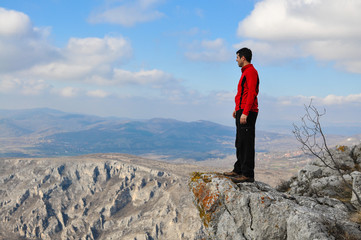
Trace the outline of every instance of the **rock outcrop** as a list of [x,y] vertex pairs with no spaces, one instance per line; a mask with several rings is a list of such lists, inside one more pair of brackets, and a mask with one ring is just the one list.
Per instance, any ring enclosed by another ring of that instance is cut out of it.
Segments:
[[317,158],[300,170],[298,175],[283,183],[278,188],[279,192],[263,182],[235,184],[229,179],[219,174],[205,173],[195,173],[189,184],[193,196],[193,200],[199,211],[200,216],[209,235],[209,239],[288,239],[292,240],[305,239],[352,239],[361,239],[361,209],[360,202],[356,196],[361,197],[361,144],[353,147],[338,146],[330,150],[333,160],[328,154],[321,160]]
[[[361,144],[351,147],[343,146],[339,146],[329,150],[333,157],[333,161],[327,153],[323,161],[317,158],[316,158],[298,172],[298,175],[289,181],[289,188],[287,192],[290,194],[314,197],[325,197],[325,196],[344,200],[352,198],[351,202],[355,208],[359,208],[361,207],[356,198],[356,196],[347,185],[352,186],[361,198]],[[337,167],[339,171],[336,170]]]
[[291,195],[279,192],[264,183],[260,182],[235,184],[229,179],[219,174],[205,173],[195,173],[190,181],[189,186],[193,195],[194,202],[198,209],[200,217],[208,233],[208,239],[236,240],[247,239],[257,240],[256,239],[278,240],[283,239],[297,240],[316,239],[320,240],[339,239],[361,239],[361,230],[359,224],[351,221],[349,209],[340,200],[324,197],[316,198],[303,196]]
[[99,239],[145,240],[156,239],[202,239],[204,235],[202,225],[191,199],[187,184],[187,174],[175,174],[184,172],[185,166],[177,165],[142,159],[126,155],[104,154],[79,157],[44,159],[0,159],[0,239]]

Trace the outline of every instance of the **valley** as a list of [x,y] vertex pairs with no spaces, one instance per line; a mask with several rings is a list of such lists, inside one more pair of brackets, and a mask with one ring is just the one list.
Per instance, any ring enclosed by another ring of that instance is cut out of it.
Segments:
[[[113,153],[129,154],[150,159],[159,160],[171,163],[187,163],[201,166],[205,166],[228,171],[233,166],[235,159],[235,150],[234,146],[235,128],[206,121],[184,122],[171,119],[164,119],[158,118],[146,120],[135,120],[116,118],[109,118],[87,115],[67,113],[47,108],[43,109],[13,110],[0,110],[0,157],[7,158],[36,158],[78,156],[90,154]],[[294,174],[311,159],[299,149],[300,146],[292,134],[279,133],[257,130],[256,135],[256,167],[260,179],[274,186],[281,179],[286,179]],[[352,136],[328,135],[328,142],[329,146],[340,145],[352,145],[360,143],[361,135],[356,134]]]

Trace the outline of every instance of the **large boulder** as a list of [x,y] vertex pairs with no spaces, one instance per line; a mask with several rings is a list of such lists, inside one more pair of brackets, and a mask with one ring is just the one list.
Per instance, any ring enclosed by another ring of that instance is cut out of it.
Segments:
[[277,191],[265,183],[260,182],[235,184],[229,179],[219,174],[209,173],[194,173],[189,184],[190,189],[193,194],[193,200],[198,210],[201,219],[210,239],[238,240],[245,239],[290,239],[294,240],[303,239],[317,239],[321,240],[338,239],[343,239],[347,236],[353,239],[361,239],[361,232],[358,224],[350,221],[350,213],[345,205],[339,200],[328,198],[316,198],[301,196],[294,196],[282,193]]
[[[349,201],[352,195],[352,191],[350,187],[355,188],[359,188],[359,182],[354,180],[352,176],[354,172],[360,171],[361,155],[361,144],[353,147],[342,146],[338,146],[330,150],[330,154],[326,153],[325,156],[319,155],[323,159],[316,158],[307,165],[300,169],[297,176],[294,179],[290,180],[288,193],[290,194],[314,197],[331,197]],[[356,203],[354,200],[352,203]]]

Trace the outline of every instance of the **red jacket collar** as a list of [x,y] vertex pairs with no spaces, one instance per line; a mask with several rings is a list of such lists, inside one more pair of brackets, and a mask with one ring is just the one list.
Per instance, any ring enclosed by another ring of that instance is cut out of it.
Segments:
[[248,68],[254,66],[251,64],[247,64],[247,65],[241,68],[242,73]]

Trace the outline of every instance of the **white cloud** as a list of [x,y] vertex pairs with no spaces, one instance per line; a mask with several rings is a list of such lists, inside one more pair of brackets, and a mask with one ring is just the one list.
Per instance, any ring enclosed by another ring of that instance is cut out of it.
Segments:
[[232,102],[234,101],[235,93],[233,92],[222,91],[220,92],[216,92],[213,94],[217,100],[217,102]]
[[[106,36],[102,38],[93,37],[83,38],[70,38],[65,48],[58,48],[51,45],[48,37],[50,32],[48,28],[40,29],[33,26],[29,17],[25,13],[0,8],[0,24],[0,91],[6,93],[17,95],[44,95],[51,94],[64,97],[87,96],[104,98],[109,95],[148,96],[154,96],[161,95],[163,99],[170,97],[179,96],[178,92],[184,93],[184,89],[172,75],[158,69],[130,71],[121,68],[122,64],[130,59],[132,55],[132,48],[129,40],[121,36]],[[135,4],[141,6],[142,10],[151,9],[161,1],[138,0]],[[101,88],[105,86],[114,86],[111,93]],[[92,92],[86,89],[99,89]],[[69,87],[59,87],[65,84]]]
[[157,69],[149,70],[142,70],[135,72],[130,71],[118,68],[112,69],[112,73],[106,76],[94,75],[86,79],[86,82],[100,86],[114,86],[125,87],[123,86],[134,87],[157,88],[167,88],[167,85],[174,83],[175,85],[180,81],[175,79],[172,75],[165,72]]
[[19,12],[11,10],[7,10],[3,8],[0,8],[0,36],[10,37],[17,36],[26,35],[30,33],[31,31],[32,26],[29,18],[26,14]]
[[37,95],[49,89],[50,89],[50,85],[43,80],[26,80],[22,86],[22,92],[26,95]]
[[283,59],[299,57],[312,56],[318,60],[335,61],[337,66],[345,67],[352,72],[361,73],[360,63],[361,61],[361,50],[359,47],[361,40],[361,33],[360,29],[361,21],[361,1],[351,0],[340,1],[336,0],[264,0],[257,3],[253,11],[249,16],[239,23],[237,32],[239,36],[247,40],[236,46],[247,44],[260,54],[259,58],[274,59]]
[[79,91],[79,89],[72,87],[66,87],[58,90],[56,90],[60,96],[67,97],[74,97],[78,95]]
[[129,41],[122,37],[112,37],[106,36],[103,38],[71,38],[65,48],[57,48],[51,45],[48,40],[49,28],[38,28],[33,26],[28,16],[23,13],[11,10],[0,8],[0,75],[12,73],[15,78],[41,79],[52,80],[77,80],[81,81],[91,76],[96,75],[106,76],[108,74],[112,74],[113,68],[131,57],[132,53],[132,49]]
[[13,90],[14,89],[19,85],[19,81],[18,79],[14,79],[6,77],[3,77],[0,81],[0,92],[5,93],[6,93]]
[[107,92],[99,89],[97,90],[89,91],[88,90],[87,95],[93,97],[104,98],[110,95],[111,94]]
[[93,75],[106,75],[112,73],[112,65],[118,61],[119,62],[130,57],[131,53],[131,48],[129,43],[122,37],[106,37],[104,38],[82,38],[84,39],[74,38],[70,39],[66,48],[61,50],[61,57],[52,62],[35,66],[29,70],[29,74],[49,79],[74,80],[83,80]]
[[115,69],[114,72],[114,80],[119,83],[122,84],[148,85],[150,86],[157,87],[155,88],[160,87],[165,83],[169,81],[173,80],[173,77],[171,75],[164,72],[160,70],[155,69],[146,71],[147,70],[141,70],[138,72],[132,72],[120,69]]
[[[37,39],[33,33],[35,28],[31,27],[26,27],[31,34],[26,34],[11,41],[7,41],[7,45],[1,45],[9,36],[0,36],[0,48],[15,49],[18,52],[11,51],[7,56],[1,55],[0,58],[4,57],[4,63],[9,63],[8,69],[0,72],[0,92],[28,95],[37,95],[49,93],[64,97],[86,96],[104,98],[112,94],[121,94],[123,97],[126,91],[128,95],[143,95],[147,91],[151,95],[162,93],[169,93],[169,89],[182,89],[178,81],[172,75],[157,69],[134,71],[123,70],[119,67],[132,56],[132,49],[129,41],[122,37],[86,38],[71,38],[65,48],[43,48],[44,52],[49,49],[56,49],[56,53],[44,63],[39,55],[35,54],[31,56],[21,54],[19,47],[24,46],[31,47],[25,44],[32,41],[33,50],[41,49],[43,43],[47,41],[45,34],[40,42],[33,41]],[[53,87],[50,83],[57,85],[56,81],[69,84],[77,82],[81,88],[68,87],[62,88]],[[109,93],[101,89],[94,91],[86,91],[88,87],[94,88],[96,86],[114,86],[113,92]],[[15,60],[22,58],[31,63],[30,65],[20,64]],[[6,61],[13,56],[17,56],[13,62]],[[31,26],[29,18],[25,17],[26,22]],[[20,13],[16,13],[20,16],[27,16]]]
[[43,80],[16,78],[18,77],[7,76],[3,75],[0,81],[0,92],[4,93],[19,92],[24,95],[38,95],[45,92],[50,90],[52,87],[51,85],[47,83]]
[[58,56],[58,52],[56,48],[50,45],[46,40],[49,33],[49,28],[39,28],[33,27],[29,17],[23,13],[11,10],[0,8],[0,63],[0,73],[5,73],[30,67],[40,63],[50,61]]
[[306,104],[310,104],[311,99],[314,104],[330,107],[331,106],[339,105],[337,106],[346,106],[344,105],[350,106],[361,105],[361,93],[359,94],[350,94],[345,96],[341,96],[333,95],[331,94],[324,97],[310,96],[301,96],[303,95],[295,96],[287,96],[277,97],[275,101],[276,101],[276,105],[281,106],[298,106]]
[[322,99],[322,102],[327,105],[331,105],[335,104],[339,105],[350,104],[356,104],[361,105],[361,93],[359,94],[352,94],[345,96],[343,96],[329,95]]
[[297,41],[306,39],[311,40],[346,39],[350,37],[361,37],[361,33],[359,30],[359,25],[361,21],[361,15],[359,14],[361,7],[361,1],[347,0],[344,1],[334,0],[264,0],[255,5],[255,8],[250,15],[246,19],[239,23],[238,32],[239,37],[245,35],[252,38],[276,41],[289,41],[287,40]]
[[100,23],[104,22],[118,24],[129,27],[133,26],[138,23],[152,21],[160,18],[164,16],[164,13],[158,11],[154,8],[160,3],[164,0],[129,0],[127,1],[122,1],[122,5],[109,8],[99,13],[94,13],[89,17],[89,21],[93,23]]
[[189,51],[186,52],[185,55],[188,59],[195,61],[217,62],[226,61],[230,60],[234,54],[234,53],[227,48],[224,40],[220,38],[218,38],[214,40],[204,40],[200,42],[195,42],[189,46]]

